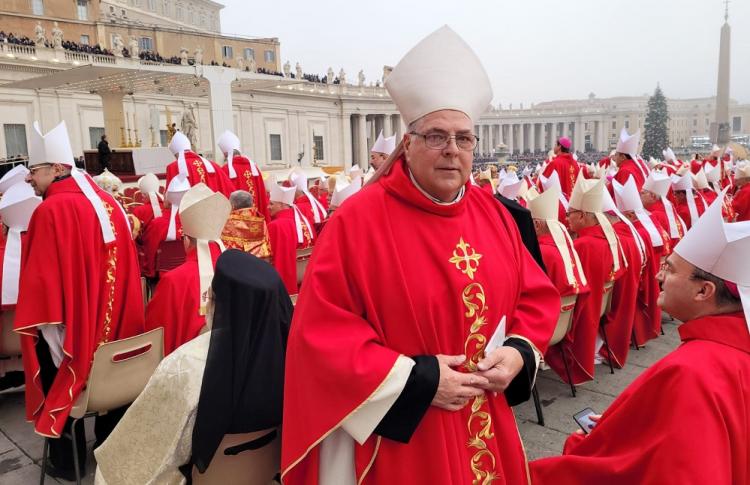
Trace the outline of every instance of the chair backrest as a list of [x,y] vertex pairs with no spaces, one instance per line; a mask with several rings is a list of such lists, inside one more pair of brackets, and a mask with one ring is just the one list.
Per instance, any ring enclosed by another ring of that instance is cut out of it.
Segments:
[[13,326],[15,315],[15,311],[2,311],[0,314],[0,356],[9,357],[13,357],[21,355],[21,342],[20,335],[13,331]]
[[611,310],[612,296],[613,291],[614,281],[610,281],[605,284],[603,290],[603,296],[601,306],[600,316],[604,316],[606,314]]
[[95,351],[92,365],[86,386],[72,410],[70,416],[74,418],[79,418],[90,412],[103,413],[121,407],[134,401],[144,388],[163,356],[163,329],[161,327],[140,335],[103,344]]
[[[233,484],[238,485],[269,485],[280,470],[280,430],[270,429],[257,432],[225,435],[205,473],[199,473],[194,466],[192,476],[193,485]],[[256,440],[260,443],[265,442],[264,437],[273,437],[268,433],[275,433],[273,440],[256,449],[248,449],[237,454],[228,455],[224,453],[228,448],[237,447]]]
[[549,344],[550,346],[555,345],[561,341],[571,328],[573,317],[573,312],[577,299],[577,294],[566,296],[561,298],[561,310],[555,330]]
[[180,239],[175,241],[161,241],[157,250],[155,266],[157,273],[166,272],[173,269],[181,264],[185,261],[185,251],[183,243]]
[[298,286],[302,284],[303,277],[311,256],[312,248],[307,248],[303,249],[297,249],[297,280]]

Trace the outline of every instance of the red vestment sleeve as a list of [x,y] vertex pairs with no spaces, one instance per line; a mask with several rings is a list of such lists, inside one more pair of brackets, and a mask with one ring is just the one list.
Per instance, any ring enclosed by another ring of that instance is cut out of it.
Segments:
[[[295,388],[296,392],[285,395],[282,459],[281,464],[283,481],[290,483],[308,483],[301,477],[317,477],[319,443],[345,419],[369,398],[385,380],[395,363],[400,353],[383,346],[383,331],[363,317],[364,302],[349,282],[349,265],[352,260],[341,246],[341,242],[346,240],[346,228],[339,223],[340,218],[334,216],[328,223],[326,230],[319,240],[306,274],[305,291],[300,294],[293,319],[287,353],[285,388]],[[313,360],[316,366],[316,373],[301,373]],[[317,258],[321,254],[326,255],[326,259]],[[363,294],[367,295],[367,288],[362,288]],[[287,432],[296,429],[295,435]]]
[[298,293],[296,266],[296,255],[297,239],[296,230],[293,219],[274,219],[268,226],[268,231],[273,260],[273,265],[281,278],[289,294],[293,295]]

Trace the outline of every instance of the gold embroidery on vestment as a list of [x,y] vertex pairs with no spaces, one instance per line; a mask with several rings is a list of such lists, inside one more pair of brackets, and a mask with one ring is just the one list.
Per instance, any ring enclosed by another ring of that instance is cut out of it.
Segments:
[[[487,403],[486,393],[474,398],[471,404],[471,412],[467,424],[469,435],[468,447],[474,453],[470,461],[470,469],[474,476],[473,485],[487,485],[499,478],[496,469],[496,459],[488,448],[485,440],[495,438],[492,429],[492,420]],[[461,296],[465,309],[464,315],[470,325],[469,332],[464,345],[464,350],[467,360],[462,367],[468,372],[477,372],[479,361],[483,358],[487,340],[486,336],[479,331],[487,324],[486,313],[488,309],[486,302],[486,296],[483,286],[477,282],[472,282],[463,289]],[[461,238],[449,261],[460,271],[472,280],[479,266],[482,255],[478,253]]]
[[200,177],[200,181],[205,184],[206,182],[205,172],[203,164],[203,161],[199,159],[193,161],[193,164]]

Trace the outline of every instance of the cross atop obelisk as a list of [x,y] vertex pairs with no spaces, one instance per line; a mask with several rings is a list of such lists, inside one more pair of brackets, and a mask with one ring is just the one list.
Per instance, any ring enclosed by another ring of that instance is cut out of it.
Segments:
[[725,0],[725,23],[728,23],[728,8],[730,1],[731,0]]

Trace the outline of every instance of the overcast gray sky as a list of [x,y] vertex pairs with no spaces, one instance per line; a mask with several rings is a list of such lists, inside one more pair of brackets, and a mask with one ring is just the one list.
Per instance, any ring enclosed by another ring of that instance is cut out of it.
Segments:
[[[651,94],[659,81],[667,97],[680,98],[712,96],[716,90],[720,27],[723,23],[724,4],[722,0],[490,0],[374,1],[370,2],[326,0],[267,0],[260,2],[241,0],[218,0],[226,5],[222,13],[222,30],[226,33],[279,38],[281,43],[281,65],[288,59],[293,66],[299,60],[305,72],[324,74],[330,65],[337,74],[342,66],[353,81],[358,71],[364,69],[368,83],[381,77],[383,64],[395,65],[410,47],[443,24],[448,24],[473,47],[483,62],[493,84],[495,103],[514,104],[566,99],[582,99],[592,91],[599,97]],[[742,102],[750,102],[750,5],[750,0],[733,0],[729,7],[732,28],[731,97]]]

